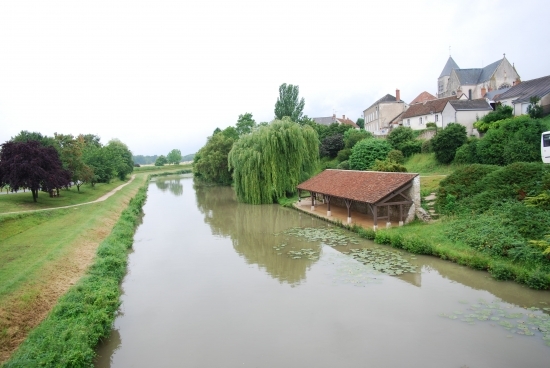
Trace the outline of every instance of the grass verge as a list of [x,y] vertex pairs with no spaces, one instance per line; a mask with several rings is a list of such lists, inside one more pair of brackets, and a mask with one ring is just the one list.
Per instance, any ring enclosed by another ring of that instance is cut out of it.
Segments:
[[[31,367],[48,366],[72,367],[91,366],[95,354],[94,349],[100,338],[108,336],[118,307],[120,294],[119,285],[126,271],[127,257],[127,249],[132,246],[134,232],[142,207],[145,202],[148,180],[130,201],[127,208],[123,211],[111,232],[99,246],[94,262],[83,277],[61,297],[46,319],[30,332],[26,340],[2,367]],[[32,299],[34,295],[31,287],[29,296],[22,295],[20,299],[24,304],[25,298]]]

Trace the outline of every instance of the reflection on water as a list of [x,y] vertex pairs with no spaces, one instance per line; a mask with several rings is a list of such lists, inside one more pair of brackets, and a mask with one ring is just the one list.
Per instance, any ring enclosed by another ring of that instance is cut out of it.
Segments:
[[160,177],[153,181],[156,183],[157,188],[164,192],[168,190],[173,194],[176,196],[181,196],[183,193],[183,186],[180,182],[182,178],[166,178]]
[[[294,228],[328,228],[330,224],[278,205],[255,206],[237,203],[232,189],[225,187],[194,187],[191,179],[162,178],[150,187],[142,224],[134,236],[134,251],[129,256],[129,270],[123,282],[122,305],[111,336],[98,349],[97,367],[366,367],[545,367],[550,359],[550,348],[545,345],[540,323],[532,322],[533,318],[543,319],[545,310],[532,311],[521,307],[550,307],[550,293],[533,291],[514,283],[493,281],[486,272],[475,271],[433,257],[413,255],[360,239],[357,244],[329,246],[321,241],[290,236],[287,230]],[[378,247],[398,252],[420,271],[393,277],[376,273],[370,268],[344,254],[352,248]],[[319,252],[319,257],[293,259],[286,253],[303,249]],[[170,191],[170,183],[179,184],[181,189]]]
[[[204,216],[204,220],[211,228],[213,234],[225,236],[230,238],[237,253],[244,257],[249,264],[256,264],[277,280],[291,284],[297,284],[306,277],[306,271],[314,261],[307,259],[293,260],[286,256],[286,252],[278,252],[274,250],[282,243],[283,239],[274,235],[284,229],[302,224],[302,216],[290,216],[291,210],[275,205],[265,205],[261,206],[245,204],[236,202],[233,189],[229,187],[203,187],[196,185],[195,189],[198,208]],[[287,242],[286,251],[295,250],[312,247],[320,248],[320,243],[306,243],[296,240]]]

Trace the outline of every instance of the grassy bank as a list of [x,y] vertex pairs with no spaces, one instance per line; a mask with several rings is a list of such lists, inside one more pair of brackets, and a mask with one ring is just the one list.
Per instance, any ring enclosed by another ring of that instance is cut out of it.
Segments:
[[[58,300],[57,304],[45,320],[36,328],[32,330],[25,341],[3,367],[21,367],[54,366],[72,367],[91,366],[95,348],[100,338],[108,336],[119,304],[120,291],[119,286],[126,270],[127,250],[132,245],[134,231],[143,205],[146,199],[147,182],[140,180],[141,187],[121,215],[111,232],[99,246],[95,260],[84,276]],[[26,221],[40,221],[40,219],[30,219]],[[64,215],[55,215],[61,219]]]
[[94,201],[120,185],[126,182],[116,179],[109,183],[98,183],[93,187],[88,184],[81,186],[79,192],[75,186],[68,189],[61,189],[59,197],[50,198],[48,194],[44,192],[39,192],[38,201],[33,203],[31,191],[5,194],[0,195],[0,214],[10,212],[24,211],[51,208],[55,208]]

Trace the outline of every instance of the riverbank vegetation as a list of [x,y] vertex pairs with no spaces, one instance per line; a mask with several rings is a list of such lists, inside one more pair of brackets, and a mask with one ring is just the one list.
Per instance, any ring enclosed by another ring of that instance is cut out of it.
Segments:
[[[94,354],[94,348],[100,338],[108,335],[119,303],[119,284],[125,272],[127,249],[132,243],[133,232],[140,215],[140,210],[145,200],[146,174],[139,174],[135,180],[104,202],[66,209],[0,216],[0,302],[0,361],[4,361],[32,329],[27,339],[4,367],[55,366],[91,366]],[[38,327],[32,330],[47,314],[48,316]]]

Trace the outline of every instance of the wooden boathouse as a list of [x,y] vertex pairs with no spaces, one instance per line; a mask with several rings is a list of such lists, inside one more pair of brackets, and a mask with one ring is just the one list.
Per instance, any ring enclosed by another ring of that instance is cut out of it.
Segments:
[[347,224],[352,223],[352,213],[369,218],[374,229],[377,230],[379,220],[385,220],[387,227],[391,226],[392,221],[398,222],[400,226],[413,220],[417,209],[420,208],[420,184],[419,175],[415,173],[401,173],[328,169],[302,183],[297,186],[300,200],[302,191],[310,191],[311,212],[315,211],[316,206],[326,206],[326,217],[332,217],[331,206],[347,208]]

